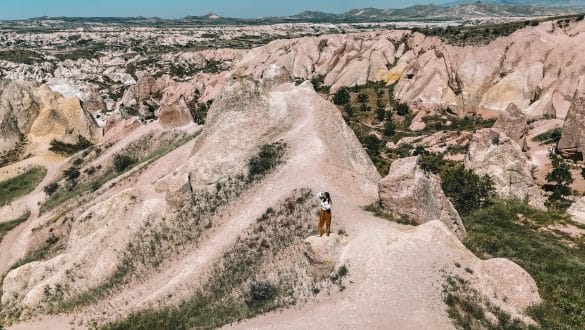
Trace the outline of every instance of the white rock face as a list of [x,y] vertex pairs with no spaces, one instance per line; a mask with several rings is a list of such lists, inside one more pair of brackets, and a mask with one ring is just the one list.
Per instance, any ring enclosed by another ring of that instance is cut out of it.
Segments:
[[464,162],[466,168],[472,170],[479,175],[489,175],[493,180],[496,192],[501,198],[515,198],[528,201],[530,205],[540,208],[544,208],[544,199],[532,175],[532,166],[526,155],[522,151],[521,147],[513,140],[505,134],[495,129],[483,129],[476,132],[470,144],[469,149]]
[[466,232],[460,216],[442,190],[440,178],[433,174],[423,171],[417,164],[418,157],[411,157],[397,160],[392,163],[388,176],[382,179],[379,186],[380,201],[385,208],[394,212],[407,216],[420,224],[435,220],[439,220],[445,224],[455,235],[461,239],[465,238]]
[[582,197],[575,202],[571,206],[567,211],[568,213],[571,217],[573,221],[580,223],[585,225],[585,197]]

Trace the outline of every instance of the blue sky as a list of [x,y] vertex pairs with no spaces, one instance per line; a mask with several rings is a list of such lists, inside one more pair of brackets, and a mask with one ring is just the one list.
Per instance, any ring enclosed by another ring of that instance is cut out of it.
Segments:
[[172,18],[183,17],[189,15],[201,15],[211,12],[227,17],[246,17],[279,16],[295,14],[305,10],[316,10],[337,13],[356,8],[372,7],[381,8],[396,8],[409,6],[415,4],[426,4],[432,1],[437,4],[453,0],[295,0],[158,0],[0,0],[0,19],[14,19],[45,16],[136,16]]

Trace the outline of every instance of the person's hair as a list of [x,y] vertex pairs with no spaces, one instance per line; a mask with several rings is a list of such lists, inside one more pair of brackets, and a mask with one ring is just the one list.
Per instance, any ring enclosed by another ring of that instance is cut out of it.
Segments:
[[328,203],[331,203],[331,198],[329,192],[325,192],[324,195],[325,195],[325,199],[326,199]]

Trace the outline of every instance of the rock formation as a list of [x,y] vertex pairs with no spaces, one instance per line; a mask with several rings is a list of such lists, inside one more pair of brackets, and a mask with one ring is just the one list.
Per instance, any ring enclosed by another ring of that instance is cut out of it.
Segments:
[[584,197],[577,199],[577,201],[571,205],[571,206],[567,211],[567,212],[571,217],[573,221],[580,223],[584,225],[585,225],[585,197]]
[[34,120],[39,112],[39,99],[33,94],[36,88],[34,84],[23,82],[17,82],[11,81],[0,86],[0,154],[12,150],[16,145],[22,141],[30,129]]
[[585,149],[585,97],[581,96],[574,99],[572,103],[567,117],[565,120],[561,138],[558,144],[557,149],[563,157],[572,158],[576,160],[583,160]]
[[470,144],[469,149],[464,162],[466,168],[472,170],[479,175],[488,175],[492,178],[496,192],[501,198],[516,198],[522,200],[528,200],[530,204],[536,207],[543,208],[544,204],[543,197],[532,175],[532,167],[528,159],[518,144],[506,134],[502,133],[495,129],[483,129],[476,132]]
[[527,118],[526,117],[515,104],[511,103],[506,109],[505,111],[501,112],[498,118],[493,127],[501,132],[506,134],[522,147],[523,151],[526,151],[527,145],[527,130],[528,132]]
[[393,162],[388,175],[380,181],[379,190],[380,200],[384,208],[405,216],[420,224],[435,220],[439,220],[445,224],[458,238],[463,239],[466,234],[464,226],[458,213],[445,195],[441,187],[441,183],[440,178],[433,174],[423,171],[417,164],[418,157],[411,157],[400,159]]

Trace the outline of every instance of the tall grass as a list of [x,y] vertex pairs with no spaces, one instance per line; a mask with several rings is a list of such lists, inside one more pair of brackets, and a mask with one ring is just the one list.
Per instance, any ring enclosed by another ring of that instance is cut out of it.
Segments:
[[26,213],[16,219],[6,222],[0,223],[0,242],[1,242],[4,236],[10,231],[25,221],[30,217],[30,213],[28,210]]
[[547,212],[533,209],[521,201],[497,201],[491,206],[474,212],[463,218],[468,234],[465,245],[478,256],[485,258],[503,257],[512,260],[528,271],[536,281],[543,301],[541,305],[532,307],[528,312],[540,325],[543,329],[582,329],[585,325],[585,237],[575,238],[567,234],[546,228],[554,224],[570,223],[568,216],[563,213],[555,211]]
[[47,173],[47,171],[44,167],[36,166],[29,169],[22,174],[4,181],[0,182],[0,206],[5,205],[32,192],[39,183],[43,180]]

